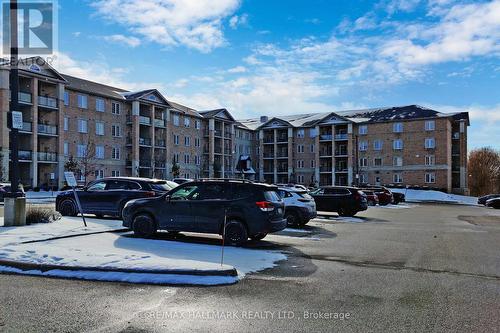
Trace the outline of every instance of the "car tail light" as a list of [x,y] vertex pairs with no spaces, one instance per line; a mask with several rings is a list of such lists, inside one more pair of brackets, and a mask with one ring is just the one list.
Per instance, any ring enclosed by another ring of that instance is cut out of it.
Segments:
[[157,194],[153,191],[150,191],[146,192],[146,197],[153,197]]
[[267,212],[272,212],[274,209],[274,207],[271,202],[263,201],[259,201],[261,202],[256,202],[256,205],[262,210],[260,211]]

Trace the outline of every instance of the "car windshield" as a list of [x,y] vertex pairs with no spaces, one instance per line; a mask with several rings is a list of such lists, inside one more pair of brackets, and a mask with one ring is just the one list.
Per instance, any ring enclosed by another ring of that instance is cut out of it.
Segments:
[[150,183],[151,188],[156,191],[160,191],[167,192],[173,189],[174,187],[169,184],[165,181],[166,182],[158,182]]
[[199,187],[197,186],[185,186],[175,191],[170,195],[171,199],[176,200],[185,200],[189,198],[193,193],[198,191]]
[[272,202],[281,201],[281,199],[277,192],[275,191],[265,191],[264,194],[265,199]]

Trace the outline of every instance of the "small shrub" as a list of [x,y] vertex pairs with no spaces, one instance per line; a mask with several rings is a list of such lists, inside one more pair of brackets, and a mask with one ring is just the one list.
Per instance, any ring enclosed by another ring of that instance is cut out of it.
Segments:
[[26,212],[26,222],[29,226],[30,224],[43,223],[51,223],[61,219],[61,215],[53,209],[49,208],[29,206]]

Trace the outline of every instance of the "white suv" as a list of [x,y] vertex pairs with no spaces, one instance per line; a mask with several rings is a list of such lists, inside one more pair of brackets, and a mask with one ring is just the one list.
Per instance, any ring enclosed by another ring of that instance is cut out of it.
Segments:
[[309,195],[307,191],[292,187],[279,187],[278,193],[285,203],[285,217],[289,226],[303,226],[309,222],[309,221],[317,216],[316,205],[313,197]]

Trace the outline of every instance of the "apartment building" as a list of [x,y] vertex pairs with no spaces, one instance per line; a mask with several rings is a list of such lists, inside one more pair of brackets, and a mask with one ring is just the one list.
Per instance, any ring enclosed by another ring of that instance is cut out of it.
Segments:
[[[78,178],[83,182],[107,176],[134,176],[172,179],[172,168],[175,163],[179,168],[179,175],[186,178],[213,177],[223,178],[242,177],[273,183],[295,182],[307,185],[393,184],[426,186],[461,193],[467,193],[467,129],[469,122],[467,113],[444,113],[414,105],[387,108],[292,115],[271,118],[266,116],[254,119],[236,120],[227,109],[201,111],[170,101],[155,89],[132,92],[62,74],[36,57],[20,65],[20,110],[23,114],[23,128],[20,132],[19,154],[21,182],[26,186],[63,186],[65,165],[70,158],[79,162]],[[9,174],[9,131],[7,124],[10,90],[8,66],[0,66],[0,104],[2,111],[0,122],[1,167],[0,174],[6,180]]]

